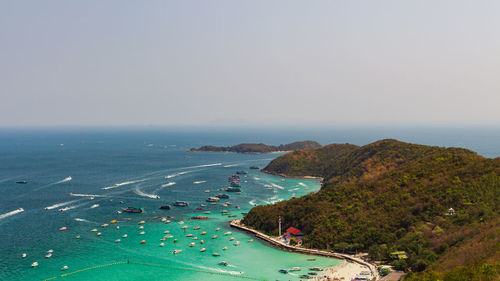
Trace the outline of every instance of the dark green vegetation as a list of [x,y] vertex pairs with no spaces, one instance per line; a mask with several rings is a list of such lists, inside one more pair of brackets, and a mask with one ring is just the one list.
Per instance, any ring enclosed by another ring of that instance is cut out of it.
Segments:
[[270,153],[280,151],[291,151],[299,149],[313,149],[321,147],[321,145],[314,141],[301,141],[283,145],[283,144],[278,146],[268,145],[261,143],[244,143],[232,146],[227,147],[207,146],[203,146],[197,149],[193,148],[189,151],[200,152],[198,151],[211,152],[224,152],[247,153]]
[[[298,176],[312,175],[324,177],[322,189],[317,193],[267,206],[254,207],[245,218],[243,223],[273,235],[278,235],[277,216],[281,215],[284,229],[290,226],[299,227],[306,235],[304,240],[305,246],[338,251],[369,251],[371,259],[391,262],[398,268],[413,272],[407,275],[409,280],[497,280],[500,276],[499,268],[500,252],[500,219],[499,214],[500,192],[500,158],[488,159],[466,149],[438,147],[410,144],[392,140],[383,140],[361,147],[350,145],[329,145],[318,149],[293,151],[272,161],[264,170],[270,173]],[[393,260],[389,254],[394,251],[406,251],[408,259]],[[456,215],[445,215],[450,207],[456,211]]]

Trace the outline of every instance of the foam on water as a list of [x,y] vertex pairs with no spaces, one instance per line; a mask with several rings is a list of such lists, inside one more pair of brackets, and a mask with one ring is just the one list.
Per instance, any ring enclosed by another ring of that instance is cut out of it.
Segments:
[[160,197],[156,194],[150,194],[146,193],[139,189],[139,187],[136,187],[134,190],[135,193],[140,196],[147,197],[153,199],[157,199]]
[[176,184],[176,182],[168,182],[170,183],[162,184],[161,187],[165,187],[172,186]]
[[73,200],[65,202],[55,204],[44,208],[47,210],[50,210],[64,206],[68,205],[74,202],[79,201],[77,200]]
[[25,211],[24,210],[23,208],[19,208],[19,209],[11,211],[7,213],[3,214],[0,215],[0,220],[8,217]]
[[208,181],[194,181],[193,184],[199,184],[207,182]]
[[240,166],[241,164],[242,163],[238,163],[236,164],[231,164],[222,166],[226,168],[231,167]]
[[103,187],[102,189],[107,190],[116,188],[122,186],[131,184],[141,182],[146,180],[136,180],[134,181],[127,181],[120,183],[115,184],[112,186]]

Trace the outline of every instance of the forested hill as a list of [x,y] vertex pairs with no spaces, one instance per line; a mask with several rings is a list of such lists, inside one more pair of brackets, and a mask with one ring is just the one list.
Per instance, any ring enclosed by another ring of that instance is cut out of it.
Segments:
[[224,152],[247,153],[269,153],[281,151],[292,151],[300,149],[313,149],[321,147],[321,145],[314,141],[302,141],[298,142],[294,142],[289,144],[283,144],[276,146],[272,145],[268,145],[261,143],[244,143],[232,146],[223,147],[213,146],[203,146],[199,148],[193,148],[189,151],[198,152],[202,151],[205,152]]
[[[372,259],[389,261],[399,268],[416,272],[409,275],[412,280],[432,280],[452,276],[469,276],[467,280],[478,279],[480,275],[498,277],[500,266],[500,221],[499,217],[500,189],[500,158],[488,159],[466,149],[416,145],[393,140],[383,140],[360,147],[344,144],[326,146],[318,149],[294,151],[272,161],[264,170],[276,174],[320,176],[324,178],[322,189],[317,193],[267,206],[259,206],[252,209],[244,219],[244,223],[270,234],[278,235],[277,215],[281,215],[284,229],[291,226],[299,228],[307,235],[304,240],[305,246],[340,251],[368,250]],[[390,253],[397,250],[407,252],[408,259],[391,260]],[[450,207],[456,211],[456,215],[445,215]]]

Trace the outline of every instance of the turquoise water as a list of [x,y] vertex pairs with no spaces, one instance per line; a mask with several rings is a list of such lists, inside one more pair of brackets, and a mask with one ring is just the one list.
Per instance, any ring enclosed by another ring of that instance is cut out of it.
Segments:
[[[281,280],[298,279],[297,275],[282,275],[277,271],[282,268],[319,266],[324,267],[339,264],[338,260],[316,257],[281,251],[247,234],[229,227],[228,220],[239,218],[257,204],[268,204],[288,199],[293,195],[300,196],[319,189],[319,181],[310,179],[284,179],[249,169],[251,165],[264,166],[277,155],[245,155],[229,153],[189,153],[177,142],[155,140],[137,143],[114,140],[85,139],[76,136],[51,143],[25,144],[3,151],[0,184],[2,194],[0,215],[24,207],[24,212],[0,218],[1,240],[0,280],[42,280],[54,277],[67,280],[235,280],[243,277],[264,280]],[[249,171],[248,175],[241,178],[243,193],[228,193],[231,197],[213,205],[205,202],[206,198],[222,192],[217,189],[227,186],[227,177],[241,169]],[[189,207],[176,207],[172,210],[159,210],[159,206],[176,200],[184,200],[190,203]],[[116,213],[127,205],[144,207],[144,214]],[[132,263],[96,268],[61,277],[62,274],[128,260]],[[188,219],[196,214],[209,216],[209,220],[194,221]],[[161,242],[167,229],[174,237]],[[221,210],[227,210],[238,217],[223,216]],[[54,250],[52,258],[43,258],[50,248]],[[160,219],[171,215],[171,223],[167,224]],[[16,180],[28,180],[28,185],[15,184]],[[174,249],[183,250],[178,255],[171,254]],[[40,264],[35,269],[29,266],[36,261]],[[143,229],[138,229],[142,220],[146,221]],[[199,240],[194,240],[186,234],[193,234]],[[64,266],[70,267],[66,272],[59,270]],[[102,235],[91,232],[96,227]],[[225,207],[221,204],[228,201],[232,204]],[[218,265],[225,260],[229,266]],[[65,225],[68,231],[58,231]],[[27,253],[27,258],[21,258],[21,253]],[[206,203],[201,211],[195,209]],[[197,243],[194,247],[188,247],[191,242]],[[110,224],[110,220],[117,220],[117,224]],[[212,256],[214,252],[220,253],[219,257]],[[147,244],[139,244],[144,239]],[[207,252],[199,252],[204,247]],[[67,208],[66,212],[57,210]],[[239,246],[233,244],[240,240]],[[88,196],[70,196],[75,194]],[[94,195],[93,201],[88,195]],[[121,243],[115,243],[120,237]],[[224,235],[229,230],[232,234]]]

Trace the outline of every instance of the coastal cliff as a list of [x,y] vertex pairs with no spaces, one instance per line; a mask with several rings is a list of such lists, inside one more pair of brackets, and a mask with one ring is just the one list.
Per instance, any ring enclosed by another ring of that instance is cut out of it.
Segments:
[[209,145],[198,148],[191,148],[190,151],[195,152],[223,152],[246,153],[254,153],[259,154],[266,153],[281,152],[285,152],[292,151],[300,149],[314,149],[322,147],[320,144],[314,141],[300,141],[287,144],[282,144],[277,146],[273,145],[268,145],[261,143],[244,143],[232,146],[223,147]]
[[[468,275],[471,279],[498,277],[500,254],[500,221],[499,217],[500,195],[500,158],[490,159],[478,155],[472,151],[460,148],[448,148],[411,144],[393,140],[382,140],[360,147],[347,144],[333,144],[316,149],[293,151],[274,160],[262,171],[275,174],[295,176],[315,176],[324,178],[321,190],[317,193],[267,206],[259,206],[252,209],[243,221],[246,225],[275,236],[278,230],[277,215],[282,216],[283,229],[292,226],[300,228],[305,234],[304,243],[308,247],[346,252],[369,251],[371,259],[392,262],[395,267],[412,273],[407,275],[410,280],[431,280],[458,275]],[[396,251],[405,251],[404,258],[396,258],[390,254]]]

